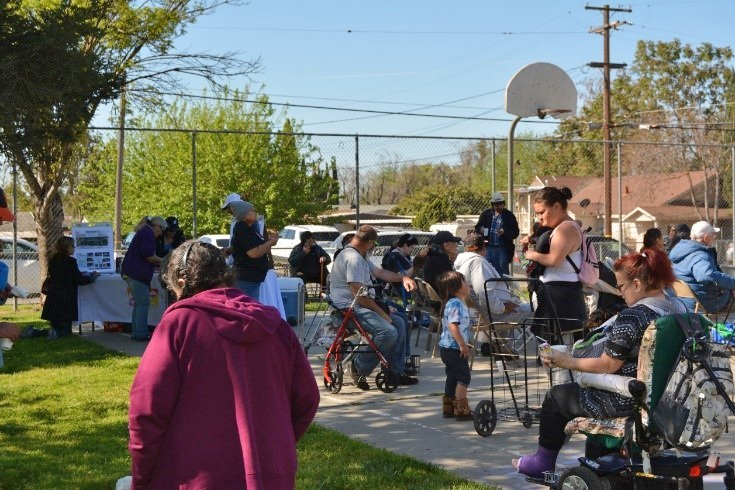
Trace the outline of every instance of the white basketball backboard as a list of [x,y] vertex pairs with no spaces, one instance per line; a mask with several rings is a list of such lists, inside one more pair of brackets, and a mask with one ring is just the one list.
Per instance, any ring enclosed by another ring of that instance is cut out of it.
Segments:
[[511,79],[506,87],[505,100],[505,112],[521,117],[538,117],[542,118],[548,115],[558,118],[564,118],[576,114],[577,98],[577,91],[573,82],[566,72],[559,67],[549,63],[540,62],[530,64],[520,69]]

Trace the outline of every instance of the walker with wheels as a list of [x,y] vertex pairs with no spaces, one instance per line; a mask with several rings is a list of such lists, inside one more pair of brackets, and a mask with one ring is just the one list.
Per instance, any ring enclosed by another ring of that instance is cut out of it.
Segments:
[[381,368],[375,378],[375,383],[379,390],[385,393],[395,392],[399,384],[399,377],[390,367],[389,363],[363,327],[358,319],[354,309],[359,296],[367,296],[368,290],[381,287],[377,285],[363,285],[348,307],[343,309],[336,308],[330,301],[330,305],[334,308],[333,316],[342,317],[334,340],[328,349],[323,370],[324,385],[328,392],[334,394],[339,393],[343,386],[345,366],[349,366],[355,354],[363,352],[373,352],[378,358]]

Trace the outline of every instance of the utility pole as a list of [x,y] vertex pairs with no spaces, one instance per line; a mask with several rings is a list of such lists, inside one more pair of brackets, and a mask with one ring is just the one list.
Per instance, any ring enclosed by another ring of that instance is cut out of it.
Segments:
[[631,8],[612,8],[608,5],[597,7],[586,5],[585,10],[601,10],[603,14],[603,26],[591,28],[590,32],[604,35],[604,59],[602,63],[592,62],[587,65],[594,68],[603,68],[604,83],[603,88],[603,125],[602,123],[604,147],[604,235],[610,237],[612,233],[611,215],[612,205],[611,166],[611,136],[610,132],[611,122],[610,95],[610,69],[622,69],[627,65],[623,63],[610,63],[609,56],[610,30],[630,23],[617,21],[610,24],[610,12],[632,12]]
[[122,230],[121,226],[122,216],[122,183],[123,173],[124,151],[125,122],[126,104],[126,98],[124,88],[120,97],[119,130],[117,161],[116,170],[115,203],[114,224],[114,235],[115,249],[119,250],[121,247],[122,238],[121,234]]

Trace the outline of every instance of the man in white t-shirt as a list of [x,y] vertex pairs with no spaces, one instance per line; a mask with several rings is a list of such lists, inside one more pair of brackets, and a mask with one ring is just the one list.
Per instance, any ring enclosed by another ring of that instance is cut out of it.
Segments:
[[[372,226],[364,225],[359,228],[350,243],[340,253],[335,260],[330,276],[330,298],[336,307],[342,309],[347,308],[364,285],[373,285],[372,276],[387,282],[401,282],[408,292],[416,289],[416,284],[411,278],[398,273],[379,268],[367,259],[368,253],[374,248],[378,233]],[[386,313],[375,300],[372,288],[369,296],[358,296],[355,308],[358,321],[371,336],[373,341],[389,363],[391,368],[399,377],[399,385],[415,385],[419,380],[405,374],[405,338],[408,327],[399,315]],[[371,352],[362,352],[354,355],[351,373],[356,384],[362,390],[369,390],[366,378],[379,363],[376,355]]]

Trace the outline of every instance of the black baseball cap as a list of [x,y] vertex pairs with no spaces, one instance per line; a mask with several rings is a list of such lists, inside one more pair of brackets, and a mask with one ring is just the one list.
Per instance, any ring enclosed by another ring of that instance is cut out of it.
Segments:
[[460,243],[461,239],[454,236],[451,232],[442,230],[432,237],[431,242],[435,244],[440,245],[450,242]]
[[397,243],[398,246],[411,245],[415,245],[418,243],[418,239],[410,234],[408,233],[404,233],[398,238]]

